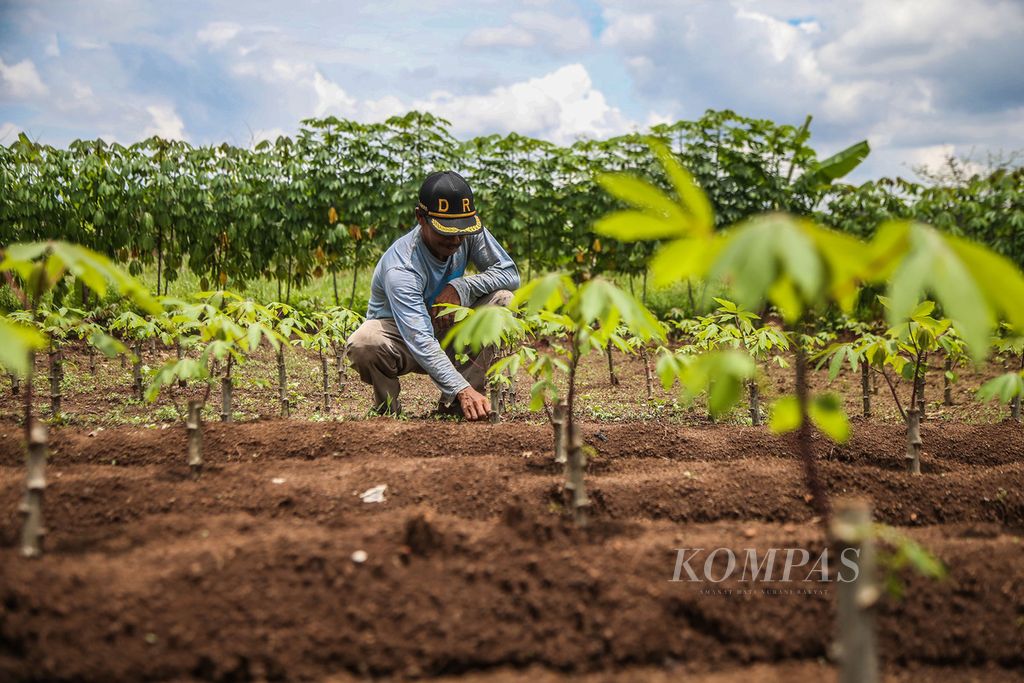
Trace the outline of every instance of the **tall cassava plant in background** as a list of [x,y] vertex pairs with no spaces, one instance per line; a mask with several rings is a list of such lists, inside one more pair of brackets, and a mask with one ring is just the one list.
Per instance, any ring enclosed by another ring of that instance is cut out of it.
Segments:
[[[735,301],[751,311],[769,303],[776,307],[790,331],[802,333],[810,310],[833,303],[849,313],[862,283],[887,283],[890,303],[887,313],[891,326],[907,319],[927,292],[932,294],[956,323],[975,360],[984,358],[989,333],[999,316],[1016,323],[1024,318],[1024,278],[1012,263],[981,246],[916,223],[892,222],[882,226],[870,244],[820,226],[810,220],[777,213],[758,216],[716,232],[710,203],[688,173],[660,142],[651,144],[675,190],[675,197],[637,178],[619,174],[604,176],[600,181],[609,192],[635,208],[608,215],[594,227],[598,232],[625,241],[664,240],[650,263],[656,282],[667,283],[695,278],[722,283]],[[830,508],[812,451],[811,424],[838,442],[849,436],[849,423],[835,394],[812,395],[807,381],[808,357],[803,344],[796,345],[795,394],[778,399],[773,409],[771,424],[776,432],[798,431],[798,449],[815,508],[825,521]]]
[[[11,245],[5,248],[0,263],[0,273],[4,273],[7,283],[20,299],[25,309],[36,315],[45,296],[70,273],[100,296],[104,296],[109,285],[144,310],[159,314],[161,308],[142,286],[111,263],[109,259],[86,248],[65,242],[53,241]],[[5,320],[0,327],[0,361],[8,372],[17,372],[25,377],[24,404],[24,433],[28,449],[26,493],[20,512],[25,516],[20,547],[23,555],[29,557],[38,556],[42,551],[42,539],[45,533],[43,522],[42,500],[45,487],[45,468],[48,436],[46,426],[35,418],[33,407],[33,382],[35,351],[42,346],[42,337]]]

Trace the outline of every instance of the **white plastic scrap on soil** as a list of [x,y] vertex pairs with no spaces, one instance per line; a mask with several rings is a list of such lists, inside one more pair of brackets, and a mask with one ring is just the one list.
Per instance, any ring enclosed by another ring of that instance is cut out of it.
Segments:
[[364,503],[380,503],[385,501],[385,497],[384,494],[387,488],[387,484],[381,484],[368,489],[359,495]]
[[356,550],[351,554],[351,559],[354,563],[359,564],[365,563],[368,558],[368,554],[363,550]]
[[276,477],[271,480],[272,484],[279,485],[285,483],[285,479],[281,477]]

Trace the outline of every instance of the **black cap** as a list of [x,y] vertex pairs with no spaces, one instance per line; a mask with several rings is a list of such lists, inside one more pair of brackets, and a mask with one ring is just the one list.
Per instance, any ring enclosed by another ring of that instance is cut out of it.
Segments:
[[448,236],[456,235],[460,236],[475,234],[481,231],[483,227],[476,211],[472,191],[464,178],[454,171],[432,172],[422,184],[419,193],[419,208],[426,213],[427,222],[437,233]]

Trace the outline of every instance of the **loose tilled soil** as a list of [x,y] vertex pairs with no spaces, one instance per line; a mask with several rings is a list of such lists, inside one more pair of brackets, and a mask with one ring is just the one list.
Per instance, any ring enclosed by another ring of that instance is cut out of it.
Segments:
[[[596,452],[587,469],[593,520],[584,531],[566,521],[559,469],[551,461],[549,428],[538,423],[474,424],[379,419],[320,423],[279,419],[205,426],[205,472],[195,481],[185,465],[183,427],[54,428],[46,495],[47,555],[31,562],[17,557],[18,507],[23,485],[21,426],[0,420],[0,680],[349,680],[426,678],[450,681],[511,681],[830,680],[836,673],[828,658],[835,613],[835,584],[800,581],[761,583],[730,578],[720,583],[672,581],[678,548],[755,550],[806,548],[816,556],[825,548],[821,529],[807,501],[792,441],[759,428],[728,425],[697,427],[647,422],[583,423],[583,435]],[[878,517],[927,547],[948,566],[948,578],[935,581],[897,570],[904,596],[883,598],[878,614],[879,646],[887,676],[893,680],[1013,681],[1024,673],[1024,428],[1011,424],[971,425],[925,422],[923,475],[902,473],[903,431],[896,425],[861,423],[843,447],[816,440],[822,473],[831,493],[868,496]],[[383,503],[364,503],[358,494],[378,484],[388,485]],[[725,571],[723,554],[711,575]]]
[[[835,620],[835,583],[804,582],[806,567],[790,583],[741,581],[739,569],[725,582],[672,582],[678,548],[706,549],[694,568],[715,548],[730,548],[742,563],[746,552],[779,549],[775,577],[781,572],[785,549],[802,547],[817,556],[825,546],[821,527],[808,503],[792,439],[742,424],[744,406],[712,425],[700,404],[688,409],[658,387],[648,403],[641,366],[616,354],[619,387],[610,387],[604,358],[592,355],[582,367],[579,384],[581,430],[594,452],[586,474],[593,505],[589,529],[568,523],[559,467],[551,462],[551,428],[519,404],[501,425],[364,418],[370,390],[350,375],[342,388],[333,383],[330,411],[320,408],[317,359],[297,352],[288,359],[293,419],[275,419],[274,356],[258,354],[236,372],[236,424],[205,424],[206,467],[197,481],[185,466],[185,432],[166,395],[153,406],[130,401],[130,369],[103,359],[94,377],[81,350],[68,350],[64,383],[64,426],[53,426],[46,495],[47,555],[31,562],[16,555],[24,474],[20,403],[5,383],[0,394],[0,681],[309,680],[568,681],[816,681],[836,678],[829,656]],[[936,582],[904,570],[886,569],[902,588],[902,599],[887,595],[878,608],[879,646],[887,679],[902,681],[1018,681],[1024,669],[1024,427],[1001,421],[1006,411],[971,401],[979,383],[1003,370],[998,364],[962,371],[951,407],[941,406],[941,372],[930,373],[922,476],[902,472],[903,430],[885,385],[874,398],[874,419],[854,419],[853,439],[842,447],[817,437],[814,449],[830,494],[870,497],[876,517],[929,549],[948,566],[948,578]],[[403,378],[403,401],[412,415],[435,406],[438,392],[423,375]],[[838,390],[851,416],[860,411],[859,377],[846,372],[831,386],[820,371],[811,377],[816,390]],[[791,390],[791,369],[767,368],[765,400]],[[44,356],[37,365],[36,413],[48,412]],[[358,494],[386,483],[385,502],[365,504]],[[153,367],[174,354],[165,348],[147,357]],[[711,577],[721,578],[726,558],[721,552]],[[216,390],[207,407],[208,421],[218,412]]]

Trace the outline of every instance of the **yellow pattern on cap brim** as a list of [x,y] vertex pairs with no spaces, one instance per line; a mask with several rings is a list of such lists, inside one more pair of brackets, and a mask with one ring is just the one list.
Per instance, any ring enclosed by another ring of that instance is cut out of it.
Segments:
[[432,227],[439,232],[445,234],[454,235],[470,233],[476,232],[480,230],[482,226],[479,216],[475,216],[475,224],[465,228],[460,228],[449,226],[445,226],[438,222],[436,219],[432,218],[430,220]]

